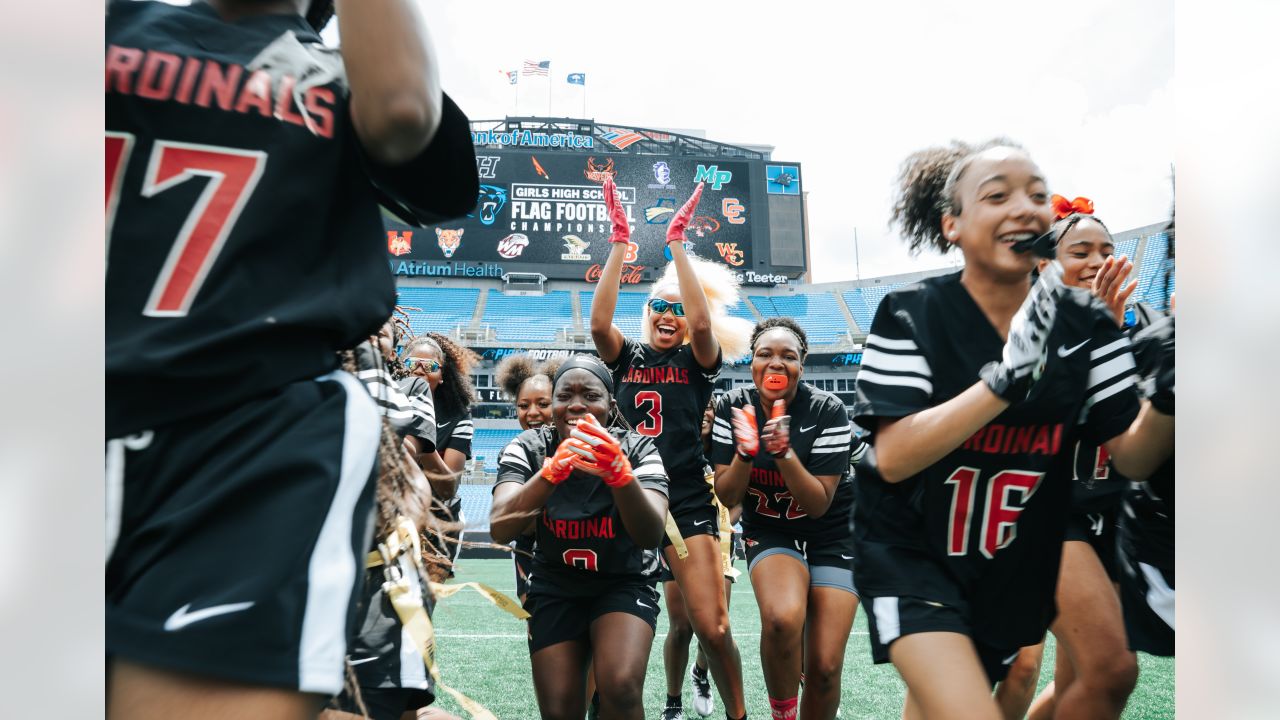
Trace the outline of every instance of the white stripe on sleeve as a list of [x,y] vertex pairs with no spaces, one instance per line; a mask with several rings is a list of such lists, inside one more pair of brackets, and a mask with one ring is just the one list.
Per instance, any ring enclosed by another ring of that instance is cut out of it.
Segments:
[[868,345],[864,350],[862,364],[864,368],[874,368],[878,370],[901,372],[911,372],[927,378],[931,378],[931,370],[925,358],[921,355],[896,354],[886,353]]
[[903,376],[885,375],[875,372],[864,367],[857,375],[856,382],[866,382],[883,386],[915,388],[931,396],[933,388],[931,380],[914,376]]
[[870,346],[874,345],[880,348],[888,350],[895,350],[918,351],[918,347],[915,341],[909,338],[895,340],[886,338],[873,334],[868,336],[865,346]]

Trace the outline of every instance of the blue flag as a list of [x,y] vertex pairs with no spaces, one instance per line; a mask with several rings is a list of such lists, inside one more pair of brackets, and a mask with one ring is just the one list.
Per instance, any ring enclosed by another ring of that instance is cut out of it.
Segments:
[[567,82],[570,84],[585,85],[585,73],[570,73],[567,77]]

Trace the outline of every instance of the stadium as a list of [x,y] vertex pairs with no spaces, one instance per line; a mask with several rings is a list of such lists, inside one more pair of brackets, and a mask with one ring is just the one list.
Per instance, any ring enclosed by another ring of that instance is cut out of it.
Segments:
[[[632,222],[634,250],[624,269],[615,322],[627,336],[638,337],[644,300],[670,258],[662,256],[664,225],[697,181],[707,185],[685,246],[701,257],[726,265],[739,276],[742,299],[730,314],[753,322],[776,315],[794,318],[807,331],[811,345],[803,379],[851,406],[864,343],[877,306],[890,291],[947,269],[837,282],[810,283],[810,249],[802,159],[774,159],[771,145],[732,145],[701,137],[697,131],[643,128],[584,119],[511,117],[471,123],[481,187],[475,212],[464,220],[418,229],[385,216],[388,262],[396,276],[399,306],[408,310],[413,333],[442,332],[482,357],[471,377],[477,393],[473,450],[461,488],[466,542],[458,566],[460,580],[478,579],[510,593],[510,555],[487,545],[491,491],[501,450],[520,430],[510,401],[496,385],[493,367],[508,354],[528,353],[537,358],[595,352],[587,325],[596,282],[609,251],[609,225],[599,189],[606,177],[613,177]],[[480,599],[459,596],[441,604],[437,620],[446,668],[491,668],[485,677],[469,672],[462,686],[501,717],[521,717],[533,708],[521,628]],[[1173,263],[1165,221],[1114,232],[1116,254],[1133,259],[1138,286],[1132,300],[1163,311],[1173,290]],[[846,717],[892,717],[899,709],[903,687],[895,672],[867,665],[864,613],[859,613],[846,664]],[[1143,657],[1143,677],[1125,717],[1172,717],[1172,659]],[[746,584],[738,585],[733,623],[746,665],[758,663],[758,651],[748,636],[760,625]],[[646,707],[661,706],[661,643],[656,641],[646,691]],[[740,362],[725,365],[716,384],[716,393],[752,383],[748,369]],[[748,671],[749,693],[763,694],[758,672]],[[512,696],[511,686],[528,689]],[[1045,670],[1041,686],[1053,676]]]

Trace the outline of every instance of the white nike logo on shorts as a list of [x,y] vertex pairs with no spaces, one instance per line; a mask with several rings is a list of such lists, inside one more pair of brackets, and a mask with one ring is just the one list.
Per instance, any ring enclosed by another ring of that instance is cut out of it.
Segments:
[[358,660],[351,660],[350,663],[352,666],[369,662],[379,659],[378,655],[373,657],[365,658]]
[[1075,346],[1069,349],[1067,349],[1065,345],[1060,345],[1057,351],[1057,353],[1060,358],[1064,358],[1070,355],[1082,347],[1090,341],[1086,339],[1086,340]]
[[695,521],[693,524],[696,526],[700,526],[709,522],[709,520],[704,520],[702,521]]
[[647,609],[656,609],[652,606],[647,605],[641,601],[637,598],[636,600],[636,604]]
[[189,603],[176,611],[164,622],[164,630],[172,632],[179,630],[193,623],[221,615],[247,610],[255,604],[253,601],[212,606],[193,612],[188,612],[191,606]]
[[839,556],[843,559],[847,560],[851,560],[854,558],[851,556],[849,556],[842,554]]
[[1002,660],[1002,665],[1009,665],[1015,661],[1018,656],[1020,651],[1015,651],[1012,655]]

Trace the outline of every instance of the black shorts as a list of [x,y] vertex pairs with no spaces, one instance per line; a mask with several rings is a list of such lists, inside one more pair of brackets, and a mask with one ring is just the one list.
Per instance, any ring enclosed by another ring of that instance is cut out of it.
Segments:
[[191,418],[107,443],[108,560],[106,570],[106,646],[108,654],[144,664],[239,682],[333,695],[344,687],[344,660],[362,587],[364,558],[371,541],[375,482],[381,425],[376,407],[365,388],[349,373],[335,372],[321,378],[293,383],[230,409]]
[[[972,638],[967,609],[913,597],[862,597],[868,621],[874,662],[878,664],[890,662],[889,647],[895,640],[906,635],[928,632],[955,632]],[[996,648],[974,640],[979,659],[992,685],[1004,679],[1018,654],[1019,648]]]
[[1079,541],[1088,543],[1100,560],[1110,579],[1114,582],[1118,580],[1116,557],[1116,527],[1117,511],[1113,510],[1091,513],[1071,513],[1068,521],[1064,541]]
[[[404,712],[414,711],[427,706],[434,700],[434,696],[423,691],[395,688],[379,688],[361,687],[360,691],[367,715],[372,720],[399,720]],[[356,715],[362,715],[361,710],[354,697],[345,692],[333,701],[333,706],[342,711]]]
[[529,578],[532,572],[533,566],[532,554],[535,548],[535,536],[520,534],[513,543],[514,550],[513,555],[515,570],[515,581],[516,595],[521,598],[529,593]]
[[1130,649],[1160,656],[1173,657],[1175,649],[1174,606],[1175,595],[1173,574],[1164,572],[1154,566],[1122,556],[1120,560],[1119,582],[1124,621]]
[[[709,535],[718,538],[719,528],[718,524],[719,518],[718,508],[711,500],[712,495],[707,493],[705,503],[701,497],[696,498],[697,502],[688,502],[680,506],[674,506],[668,509],[676,523],[682,538],[688,538],[700,535]],[[672,544],[669,536],[664,531],[662,549],[664,550]]]
[[760,560],[773,554],[783,554],[796,559],[806,565],[809,571],[811,587],[833,587],[857,594],[853,576],[853,539],[851,535],[831,541],[801,540],[769,528],[748,528],[743,533],[749,573]]
[[528,620],[528,642],[530,653],[566,641],[589,641],[590,626],[598,617],[613,612],[622,612],[641,618],[655,631],[659,612],[659,596],[653,586],[648,584],[621,585],[600,594],[573,598],[556,596],[537,591],[530,593],[522,607],[532,615]]
[[[413,703],[404,710],[428,706],[435,698],[433,681],[428,674],[421,654],[404,631],[399,615],[381,586],[387,578],[383,565],[365,570],[365,592],[359,607],[359,631],[350,644],[348,656],[355,678],[368,705],[370,692],[390,693],[378,697],[392,703]],[[428,587],[420,587],[429,618],[434,611],[434,600]],[[398,559],[401,575],[411,576],[417,572],[407,558]],[[343,708],[354,707],[354,701],[345,691],[339,700]]]

